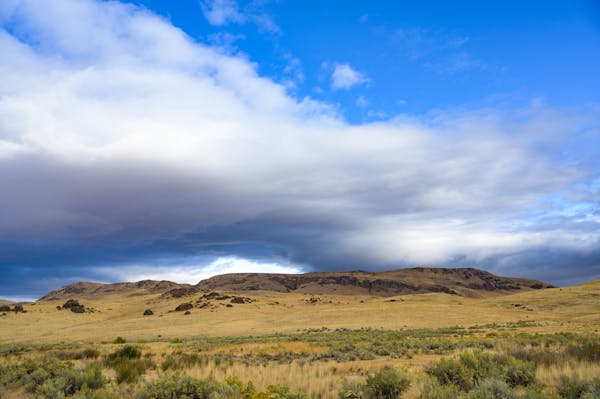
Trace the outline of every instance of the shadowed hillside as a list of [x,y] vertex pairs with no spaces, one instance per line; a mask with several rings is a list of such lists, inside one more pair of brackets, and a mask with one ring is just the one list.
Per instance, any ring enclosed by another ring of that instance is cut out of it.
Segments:
[[502,277],[496,276],[488,272],[471,268],[412,268],[381,272],[352,271],[348,272],[320,272],[301,274],[265,274],[249,273],[220,275],[200,282],[197,287],[202,290],[217,290],[242,292],[254,291],[294,292],[312,294],[326,294],[392,296],[404,294],[443,293],[474,297],[485,296],[491,294],[504,294],[553,287],[549,284],[534,280]]
[[76,295],[98,295],[116,293],[129,293],[134,294],[141,291],[147,293],[160,293],[176,289],[182,289],[191,288],[191,285],[174,283],[169,281],[164,281],[142,280],[144,281],[121,283],[114,283],[110,284],[86,282],[80,282],[66,286],[51,292],[39,299],[42,300],[51,300],[67,298]]
[[120,283],[108,284],[81,282],[63,287],[44,296],[41,300],[63,299],[77,295],[100,295],[114,293],[137,295],[144,293],[161,293],[164,298],[188,296],[201,291],[217,290],[231,292],[241,292],[264,291],[283,293],[293,292],[307,294],[323,295],[327,294],[348,295],[392,296],[407,294],[442,293],[472,297],[480,297],[513,293],[553,287],[552,285],[534,280],[496,276],[488,272],[471,268],[411,268],[380,272],[353,271],[343,272],[318,272],[302,274],[279,274],[245,273],[219,275],[200,282],[195,286],[164,281],[145,280],[133,283]]

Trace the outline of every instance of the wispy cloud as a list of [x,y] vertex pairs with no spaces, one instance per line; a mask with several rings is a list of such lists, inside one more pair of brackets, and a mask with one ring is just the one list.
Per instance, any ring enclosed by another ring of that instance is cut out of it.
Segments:
[[[0,293],[15,296],[47,290],[67,281],[106,278],[107,269],[138,276],[143,265],[145,275],[164,276],[183,270],[197,270],[220,258],[245,259],[254,264],[274,264],[292,270],[346,269],[359,267],[368,270],[413,265],[464,265],[484,267],[497,273],[526,275],[558,282],[600,274],[600,222],[592,207],[576,207],[582,203],[599,203],[597,156],[599,119],[597,109],[555,109],[542,103],[515,109],[443,110],[420,116],[402,115],[367,124],[351,125],[334,113],[330,104],[290,96],[284,86],[259,75],[253,62],[195,42],[164,20],[136,6],[88,0],[56,0],[50,9],[40,9],[38,2],[22,0],[2,9],[0,39],[0,184],[0,267],[3,271]],[[348,65],[340,64],[338,88],[349,88],[368,79]],[[555,214],[557,210],[570,208],[572,213]]]
[[342,90],[349,89],[355,86],[363,84],[368,82],[368,78],[363,74],[357,71],[353,68],[347,63],[343,63],[339,64],[334,64],[331,79],[331,88],[334,90]]
[[209,23],[216,26],[223,26],[232,23],[243,23],[247,20],[241,12],[240,12],[238,4],[236,0],[209,0],[201,2],[201,5],[204,15]]
[[471,53],[468,49],[469,37],[445,30],[420,28],[402,28],[390,32],[384,30],[385,34],[390,36],[391,40],[401,47],[410,60],[421,64],[427,69],[434,72],[444,74],[454,74],[477,70],[482,70],[488,67],[486,63]]
[[261,30],[266,32],[275,33],[279,32],[280,28],[274,21],[271,15],[265,12],[262,7],[263,4],[259,2],[250,2],[245,7],[241,8],[237,0],[205,0],[201,2],[201,7],[205,17],[210,24],[216,26],[226,26],[230,24],[243,24],[250,23],[254,24]]

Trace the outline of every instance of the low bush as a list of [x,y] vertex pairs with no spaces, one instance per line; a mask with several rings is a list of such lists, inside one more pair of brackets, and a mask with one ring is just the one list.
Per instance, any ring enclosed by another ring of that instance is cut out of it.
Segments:
[[19,364],[9,364],[0,368],[0,389],[7,387],[24,387],[29,392],[36,392],[39,399],[47,399],[60,398],[73,395],[83,389],[91,391],[104,387],[106,381],[98,364],[92,364],[82,370],[75,368],[72,363],[62,362],[55,358],[48,358],[41,362],[36,362],[29,360]]
[[64,350],[56,353],[56,357],[62,360],[70,360],[91,359],[95,359],[99,357],[100,353],[98,350],[92,348],[88,348],[80,351],[68,351]]
[[585,392],[582,394],[581,399],[596,399],[600,398],[600,377],[594,380],[590,383],[589,383],[587,388]]
[[445,385],[451,384],[464,391],[469,391],[473,385],[473,372],[465,368],[462,364],[454,360],[444,358],[426,368],[426,373],[435,378],[440,384]]
[[115,361],[119,361],[121,359],[139,359],[141,356],[141,352],[136,346],[128,345],[123,347],[108,355],[107,358],[108,364]]
[[344,380],[342,383],[342,387],[337,398],[342,399],[364,399],[365,395],[364,390],[364,384],[356,381],[352,381]]
[[494,360],[490,354],[477,349],[471,352],[463,352],[460,356],[459,361],[462,366],[467,370],[475,384],[487,378],[499,375],[499,365]]
[[147,384],[137,395],[136,399],[160,399],[183,398],[189,399],[200,398],[199,394],[200,382],[197,380],[190,377],[186,377],[180,378],[176,376],[168,375],[152,383]]
[[426,370],[427,374],[437,379],[438,382],[443,385],[454,385],[462,390],[467,392],[484,380],[499,380],[504,382],[513,388],[519,386],[529,386],[535,383],[535,363],[517,359],[511,356],[498,356],[494,358],[489,354],[479,350],[475,350],[471,352],[465,352],[460,355],[459,360],[447,359],[443,359],[429,366]]
[[528,362],[517,359],[511,356],[506,359],[506,363],[504,366],[504,379],[511,387],[532,385],[535,381],[535,364],[532,362]]
[[141,359],[141,352],[136,346],[127,345],[108,355],[104,363],[109,367],[113,368],[116,374],[116,379],[117,383],[134,383],[138,381],[141,376],[145,373],[146,369],[154,366],[150,358]]
[[344,381],[342,388],[338,396],[341,399],[395,399],[399,398],[407,391],[411,384],[410,378],[404,370],[385,367],[376,373],[368,376],[365,383]]
[[411,384],[410,378],[404,370],[385,367],[375,374],[367,376],[366,382],[365,397],[369,399],[393,399],[400,398],[405,391],[407,391]]
[[432,378],[428,378],[425,382],[422,389],[420,394],[419,399],[457,399],[461,396],[461,391],[457,387],[453,385],[444,385],[440,384],[437,380]]
[[588,336],[581,338],[575,342],[569,344],[565,351],[567,355],[581,361],[600,362],[600,337],[596,336]]
[[177,375],[167,375],[154,382],[148,384],[136,395],[136,399],[172,399],[176,398],[195,399],[309,399],[307,395],[303,393],[293,392],[286,386],[274,385],[269,386],[265,392],[256,392],[250,382],[244,387],[239,379],[229,378],[224,382],[220,382],[211,377],[203,380],[195,379],[191,377],[181,377]]
[[161,368],[163,371],[172,370],[179,370],[187,368],[190,368],[199,364],[204,365],[208,363],[208,358],[206,355],[192,354],[183,353],[175,355],[169,355],[163,360],[161,364]]
[[588,390],[588,383],[579,379],[580,378],[572,377],[562,376],[556,390],[560,397],[564,399],[577,399],[581,398],[584,393]]
[[506,382],[502,380],[495,378],[482,380],[474,389],[470,396],[471,399],[518,399],[518,396]]

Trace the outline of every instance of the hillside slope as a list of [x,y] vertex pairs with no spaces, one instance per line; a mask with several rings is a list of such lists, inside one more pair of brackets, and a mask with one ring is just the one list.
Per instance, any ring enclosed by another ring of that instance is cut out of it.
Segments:
[[163,298],[175,298],[192,295],[202,291],[252,292],[257,291],[322,295],[332,294],[339,295],[367,295],[384,297],[408,294],[442,293],[472,297],[484,297],[553,287],[552,285],[534,280],[496,276],[488,272],[471,268],[412,268],[380,272],[353,271],[343,272],[319,272],[300,274],[243,273],[218,275],[200,282],[196,285],[180,284],[168,281],[159,281],[147,280],[136,282],[105,284],[101,283],[80,282],[63,287],[44,296],[39,300],[52,300],[69,298],[75,296],[88,296],[112,294],[137,295],[146,293],[161,294]]
[[496,276],[488,272],[471,268],[411,268],[380,272],[351,271],[347,272],[320,272],[301,274],[272,274],[244,273],[219,275],[200,282],[196,287],[201,290],[217,290],[239,292],[260,291],[291,292],[315,294],[365,295],[386,296],[410,294],[433,293],[437,292],[474,297],[487,296],[491,294],[504,294],[552,287],[552,285],[534,280]]
[[180,284],[168,281],[143,280],[136,282],[115,283],[107,284],[103,283],[81,282],[65,286],[57,290],[51,292],[39,299],[42,300],[52,300],[68,298],[75,296],[103,295],[115,293],[131,294],[140,293],[161,293],[175,289],[187,289],[194,286],[186,284]]

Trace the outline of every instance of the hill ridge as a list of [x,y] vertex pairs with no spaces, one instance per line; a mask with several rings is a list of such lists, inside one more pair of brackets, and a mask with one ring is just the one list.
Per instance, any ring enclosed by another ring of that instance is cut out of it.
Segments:
[[141,290],[151,293],[160,293],[162,297],[179,297],[192,295],[200,291],[218,290],[232,292],[268,291],[283,293],[290,292],[313,294],[368,295],[384,297],[407,294],[442,293],[472,297],[477,297],[555,287],[550,284],[541,281],[529,279],[497,276],[487,271],[473,268],[443,268],[417,267],[376,272],[360,270],[327,272],[311,272],[299,274],[264,273],[232,273],[219,275],[200,281],[196,285],[184,284],[167,281],[144,280],[136,282],[104,283],[80,282],[68,285],[44,295],[40,300],[62,299],[76,295],[87,295],[121,293],[134,293]]
[[52,291],[40,298],[40,301],[66,298],[75,295],[86,295],[101,294],[120,293],[133,292],[137,290],[144,290],[150,293],[161,293],[172,289],[194,287],[189,284],[182,284],[173,282],[166,280],[142,280],[135,282],[101,283],[97,282],[78,282],[64,286],[56,290]]
[[436,268],[418,267],[376,272],[358,270],[345,272],[313,272],[301,274],[234,273],[215,276],[197,283],[196,287],[201,290],[294,292],[313,294],[362,294],[384,296],[438,292],[468,296],[480,296],[484,293],[495,293],[499,294],[554,287],[550,284],[536,280],[529,279],[497,276],[489,272],[473,268]]

